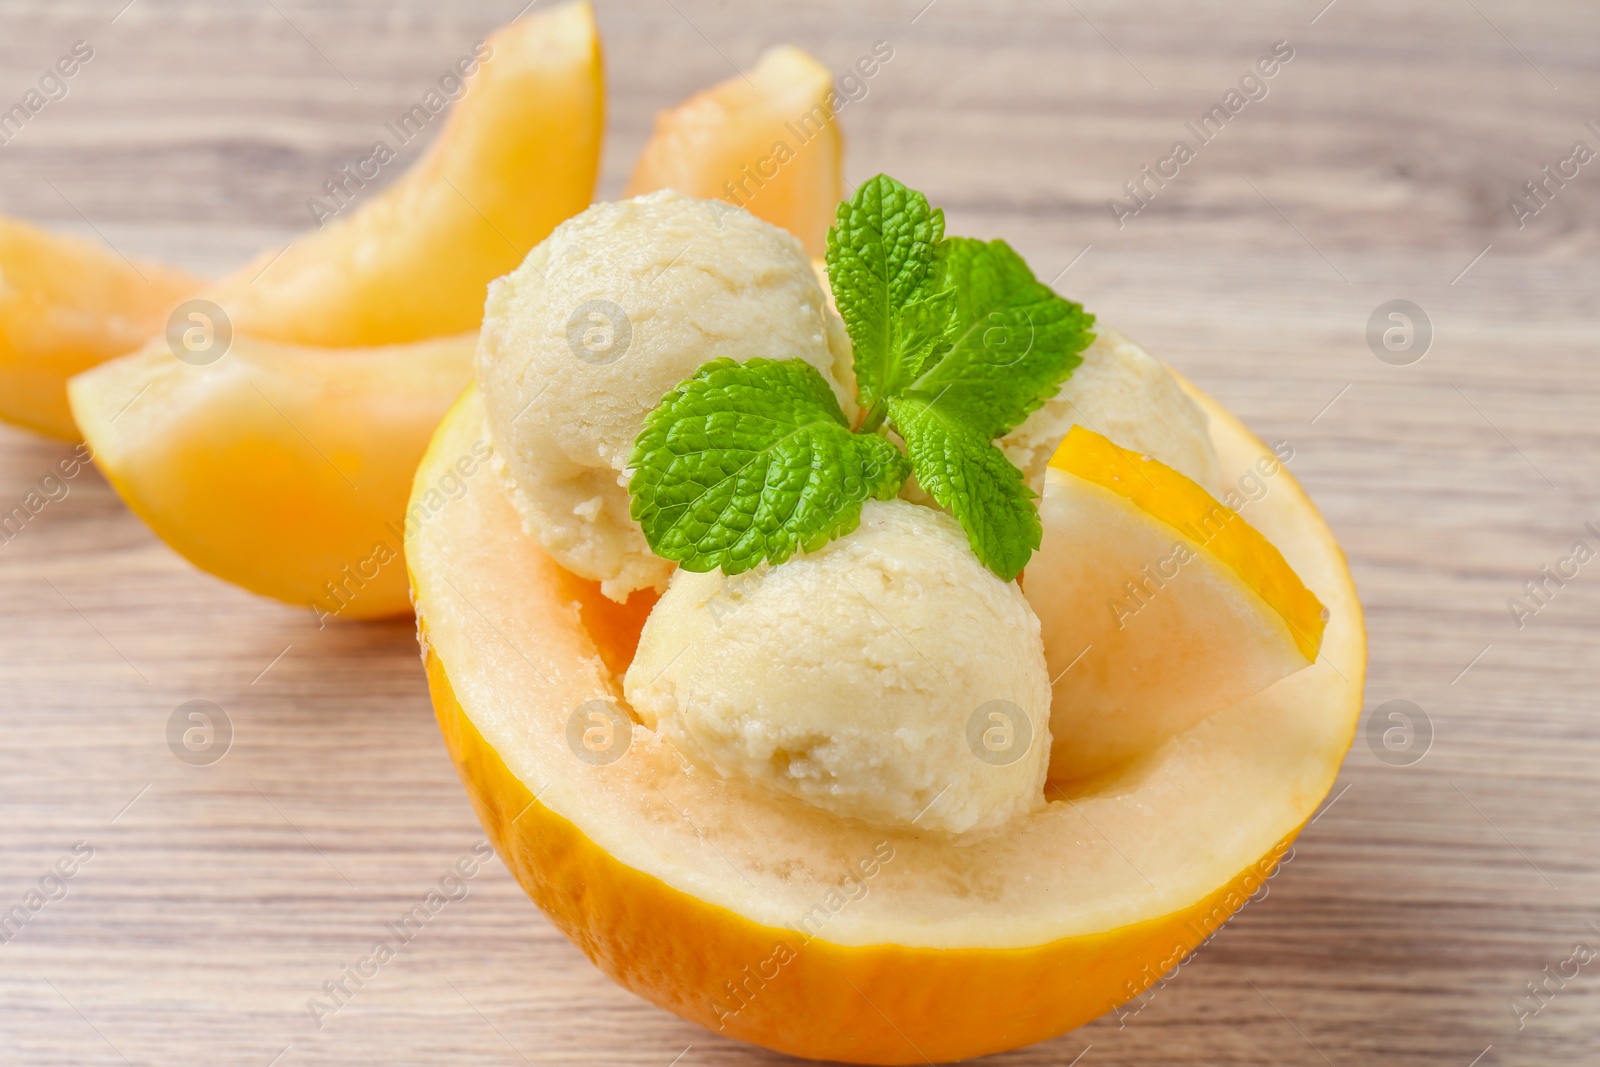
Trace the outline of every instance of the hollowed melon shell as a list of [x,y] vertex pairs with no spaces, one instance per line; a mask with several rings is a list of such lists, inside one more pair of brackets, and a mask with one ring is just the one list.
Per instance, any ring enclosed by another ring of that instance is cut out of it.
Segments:
[[[413,533],[407,551],[430,685],[441,730],[477,812],[506,865],[556,925],[617,982],[667,1009],[730,1036],[803,1057],[885,1064],[949,1061],[1014,1048],[1068,1031],[1118,1006],[1177,963],[1258,889],[1332,785],[1358,721],[1366,649],[1360,607],[1342,555],[1310,501],[1285,469],[1248,518],[1272,540],[1332,612],[1319,663],[1199,725],[1117,776],[1050,797],[1048,809],[983,842],[961,842],[930,833],[896,833],[849,821],[699,771],[637,725],[627,755],[604,767],[577,758],[566,742],[567,721],[589,700],[611,698],[649,604],[613,605],[549,560],[523,532],[500,484],[485,475]],[[470,389],[443,423],[417,476],[423,492],[483,433],[481,402]],[[1241,473],[1266,449],[1237,421],[1204,397],[1225,472]],[[863,873],[886,845],[893,857]]]

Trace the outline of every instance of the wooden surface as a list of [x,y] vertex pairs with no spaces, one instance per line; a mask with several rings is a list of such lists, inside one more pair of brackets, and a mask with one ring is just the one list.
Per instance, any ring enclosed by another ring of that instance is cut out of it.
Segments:
[[[1061,289],[1169,360],[1277,441],[1347,547],[1372,628],[1368,708],[1402,697],[1422,707],[1434,738],[1420,762],[1392,766],[1359,736],[1337,790],[1264,900],[1248,909],[1123,1027],[1113,1018],[993,1062],[1006,1065],[1421,1065],[1590,1064],[1600,1060],[1600,958],[1585,965],[1521,1028],[1507,1001],[1572,957],[1575,942],[1600,948],[1600,728],[1595,719],[1600,562],[1582,569],[1519,631],[1505,602],[1600,523],[1600,360],[1596,360],[1600,165],[1584,169],[1519,231],[1506,199],[1583,139],[1600,148],[1585,119],[1600,118],[1600,7],[1574,0],[1523,6],[1506,0],[994,3],[777,4],[636,0],[602,3],[612,107],[601,195],[619,192],[654,111],[790,39],[840,69],[887,39],[895,55],[844,113],[851,178],[891,171],[946,205],[952,232],[1009,237]],[[90,471],[0,550],[0,716],[0,908],[12,907],[80,840],[94,856],[0,953],[0,1064],[771,1064],[784,1058],[722,1040],[616,989],[545,922],[496,861],[320,1030],[306,1006],[481,838],[436,734],[410,623],[316,627],[310,613],[259,600],[195,571],[161,545]],[[0,103],[8,108],[75,39],[92,42],[94,58],[0,155],[0,210],[215,273],[308,223],[305,200],[517,4],[135,1],[47,2],[0,2]],[[1255,101],[1119,231],[1105,206],[1280,39],[1296,53]],[[1437,331],[1430,352],[1409,367],[1381,363],[1363,337],[1372,310],[1396,297],[1422,305]],[[192,698],[224,707],[236,734],[225,759],[187,767],[167,747],[168,717]],[[0,504],[9,511],[67,449],[21,432],[0,429]]]

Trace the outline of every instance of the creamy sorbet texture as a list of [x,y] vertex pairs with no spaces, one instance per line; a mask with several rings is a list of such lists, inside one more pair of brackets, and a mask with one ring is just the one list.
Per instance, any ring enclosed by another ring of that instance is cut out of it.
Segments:
[[477,355],[477,372],[499,469],[530,536],[564,568],[600,583],[606,596],[621,600],[637,588],[664,588],[674,564],[653,555],[629,512],[626,463],[644,417],[669,390],[713,358],[800,358],[816,367],[834,389],[848,417],[855,414],[848,336],[829,305],[798,239],[728,204],[685,197],[669,190],[594,206],[562,224],[514,272],[491,284]]
[[899,500],[866,502],[860,527],[818,551],[738,575],[678,571],[649,618],[625,682],[625,696],[642,721],[700,763],[725,776],[751,781],[833,812],[884,825],[959,833],[995,829],[1018,815],[1041,807],[1049,752],[1050,689],[1037,619],[1015,582],[1003,582],[976,560],[958,523],[940,511]]

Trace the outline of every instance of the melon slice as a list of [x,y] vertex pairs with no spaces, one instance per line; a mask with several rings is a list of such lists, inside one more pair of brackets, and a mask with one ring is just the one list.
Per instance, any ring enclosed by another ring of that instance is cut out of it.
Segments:
[[834,110],[830,72],[804,51],[788,45],[768,50],[746,76],[736,76],[657,116],[654,134],[640,156],[624,195],[629,197],[669,187],[686,195],[734,203],[799,237],[812,258],[824,256],[827,228],[833,223],[842,192],[842,140]]
[[1218,502],[1192,480],[1151,457],[1122,448],[1080,424],[1072,428],[1050,462],[1041,509],[1044,538],[1023,579],[1027,596],[1040,619],[1052,689],[1050,777],[1057,780],[1093,775],[1155,749],[1160,743],[1316,660],[1327,613],[1276,549],[1237,513]]
[[389,189],[281,252],[268,254],[207,293],[231,318],[234,345],[216,363],[194,368],[173,357],[163,342],[73,380],[73,410],[111,483],[168,544],[207,571],[254,591],[345,619],[401,614],[410,608],[400,549],[409,481],[435,423],[470,378],[471,355],[489,281],[511,270],[561,221],[588,205],[597,168],[603,106],[599,43],[591,6],[575,3],[530,15],[490,36],[479,68],[429,153]]
[[173,306],[204,283],[177,269],[153,263],[126,261],[116,253],[79,238],[55,234],[0,215],[0,418],[39,432],[70,440],[80,439],[68,405],[66,383],[71,376],[108,359],[131,352],[162,330]]
[[590,204],[603,134],[603,90],[600,44],[591,6],[584,1],[533,13],[489,36],[480,69],[463,79],[466,87],[427,154],[386,189],[282,249],[271,249],[206,294],[226,310],[236,332],[287,342],[336,347],[386,345],[462,333],[479,327],[488,282],[514,269],[557,224]]
[[[408,589],[401,554],[412,476],[438,421],[470,379],[476,333],[408,345],[348,350],[311,349],[237,336],[225,357],[202,366],[176,359],[163,337],[132,356],[114,360],[71,380],[73,411],[95,451],[95,461],[125,502],[166,542],[199,567],[255,592],[309,608],[321,618],[367,618],[408,612]],[[416,514],[426,514],[487,456],[487,444],[469,444],[461,467]]]
[[[407,551],[428,675],[441,730],[478,814],[506,865],[557,926],[614,979],[645,998],[723,1034],[804,1057],[884,1064],[940,1062],[1002,1051],[1062,1033],[1116,1007],[1177,963],[1257,889],[1332,785],[1359,718],[1365,649],[1360,606],[1338,546],[1302,490],[1285,471],[1252,520],[1331,611],[1320,661],[1180,735],[1131,772],[1064,794],[978,844],[931,833],[883,830],[696,769],[626,713],[618,684],[651,603],[648,595],[618,606],[552,562],[526,535],[501,483],[482,476],[410,533]],[[485,430],[481,400],[470,389],[443,423],[417,475],[419,500]],[[1234,418],[1204,398],[1225,473],[1241,473],[1266,451]],[[601,759],[586,738],[602,725],[609,740]]]

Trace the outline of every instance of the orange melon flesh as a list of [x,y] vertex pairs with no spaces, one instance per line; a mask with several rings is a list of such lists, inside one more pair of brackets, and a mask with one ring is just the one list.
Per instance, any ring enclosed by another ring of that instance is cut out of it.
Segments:
[[71,376],[108,359],[131,352],[163,329],[172,307],[205,283],[175,268],[147,262],[130,263],[116,253],[79,238],[55,234],[0,215],[0,419],[69,441],[80,439],[68,405],[66,383]]
[[234,332],[233,348],[220,362],[201,368],[179,362],[160,343],[72,382],[72,407],[112,485],[166,542],[200,567],[245,588],[343,619],[403,614],[410,606],[400,551],[410,478],[438,419],[469,379],[472,351],[489,281],[513,269],[558,223],[588,205],[597,171],[603,112],[600,45],[590,5],[574,3],[528,15],[490,36],[486,54],[428,153],[390,187],[281,252],[272,251],[205,294],[225,308]]
[[1155,749],[1168,738],[1305,667],[1318,656],[1325,625],[1323,606],[1268,540],[1186,476],[1152,458],[1125,449],[1081,425],[1073,427],[1051,460],[1041,507],[1044,537],[1023,581],[1039,619],[1052,685],[1051,778],[1070,779],[1096,774]]
[[286,250],[270,249],[207,294],[229,314],[235,331],[284,342],[334,347],[387,345],[457,334],[479,327],[488,282],[512,270],[557,224],[588,206],[596,179],[603,128],[603,90],[600,43],[591,7],[585,1],[531,13],[487,38],[489,53],[449,113],[443,130],[422,159],[390,186],[294,242]]
[[[1321,661],[1181,734],[1129,773],[1049,795],[1050,804],[981,843],[875,828],[698,769],[638,724],[622,757],[602,765],[567,739],[599,700],[620,700],[618,679],[650,604],[607,605],[594,586],[558,568],[524,533],[501,483],[480,477],[408,537],[408,559],[428,674],[441,730],[480,818],[510,870],[556,925],[610,976],[639,995],[723,1034],[803,1057],[885,1064],[939,1062],[1004,1050],[1059,1034],[1116,1007],[1176,963],[1257,888],[1332,785],[1359,718],[1365,650],[1360,607],[1342,556],[1314,507],[1286,471],[1255,522],[1332,612],[1326,631]],[[484,431],[482,401],[470,389],[445,419],[417,474],[422,494]],[[1265,449],[1238,422],[1207,401],[1225,472],[1242,473]]]
[[116,359],[71,380],[73,411],[94,448],[96,462],[129,507],[172,547],[201,568],[252,591],[309,608],[322,617],[367,618],[406,613],[410,605],[401,551],[408,498],[415,469],[441,416],[470,379],[476,333],[402,346],[341,350],[289,346],[240,336],[218,361],[199,367],[175,358],[163,337],[129,358]]
[[735,76],[657,116],[654,133],[640,156],[624,195],[629,197],[670,187],[686,195],[731,202],[798,236],[812,258],[824,255],[827,228],[833,223],[842,192],[842,140],[834,110],[830,72],[804,51],[788,45],[768,50],[746,76]]

